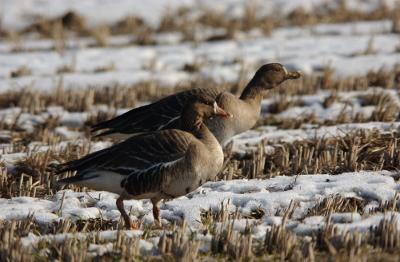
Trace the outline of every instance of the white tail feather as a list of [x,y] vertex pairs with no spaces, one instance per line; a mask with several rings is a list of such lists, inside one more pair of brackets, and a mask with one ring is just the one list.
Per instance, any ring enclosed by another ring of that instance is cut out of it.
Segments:
[[83,175],[81,180],[73,183],[80,186],[84,186],[96,190],[106,191],[118,194],[122,193],[124,189],[121,186],[121,182],[126,176],[121,175],[117,173],[109,171],[92,171],[94,172],[89,172]]

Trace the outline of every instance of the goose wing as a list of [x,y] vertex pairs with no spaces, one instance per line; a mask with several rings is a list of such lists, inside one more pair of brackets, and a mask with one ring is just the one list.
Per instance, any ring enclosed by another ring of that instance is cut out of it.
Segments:
[[214,87],[216,88],[198,88],[180,92],[169,96],[151,104],[133,109],[121,115],[109,120],[97,124],[93,126],[91,132],[102,131],[98,136],[109,135],[115,133],[129,134],[147,132],[165,129],[175,127],[184,106],[188,99],[194,95],[199,94],[207,94],[214,98],[223,90],[220,88]]
[[127,193],[137,196],[152,193],[162,192],[164,190],[161,188],[171,180],[171,176],[175,175],[181,172],[180,168],[183,161],[184,161],[184,156],[173,161],[163,163],[159,163],[142,170],[134,171],[130,173],[124,177],[120,184],[122,188],[124,188]]
[[130,138],[123,142],[110,147],[87,155],[83,158],[62,164],[56,173],[62,173],[68,171],[76,171],[81,172],[94,169],[111,171],[125,175],[127,175],[135,171],[139,171],[154,166],[174,161],[183,157],[188,149],[189,145],[195,138],[192,134],[179,130],[172,129],[143,134]]

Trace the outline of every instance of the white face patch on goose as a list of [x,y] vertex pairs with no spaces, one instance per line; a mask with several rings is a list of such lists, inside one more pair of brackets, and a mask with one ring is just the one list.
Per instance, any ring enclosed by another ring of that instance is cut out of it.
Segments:
[[288,75],[288,71],[287,70],[284,66],[282,67],[286,75]]
[[213,103],[214,114],[217,114],[217,110],[218,106],[216,102]]

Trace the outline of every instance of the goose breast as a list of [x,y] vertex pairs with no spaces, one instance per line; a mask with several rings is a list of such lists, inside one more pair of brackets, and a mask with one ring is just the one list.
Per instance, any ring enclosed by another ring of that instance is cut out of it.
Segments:
[[206,125],[215,136],[222,146],[233,136],[246,131],[252,128],[256,123],[260,114],[261,106],[257,104],[250,104],[240,99],[234,95],[228,92],[224,92],[219,95],[217,102],[224,110],[232,114],[234,116],[230,118],[215,118],[206,120]]

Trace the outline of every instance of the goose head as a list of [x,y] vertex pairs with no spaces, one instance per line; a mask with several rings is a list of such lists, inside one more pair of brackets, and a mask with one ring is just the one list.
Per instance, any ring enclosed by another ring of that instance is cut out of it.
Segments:
[[224,110],[218,106],[217,102],[212,98],[206,95],[196,95],[189,99],[183,109],[181,116],[181,128],[187,131],[192,132],[196,130],[200,130],[204,120],[207,119],[218,116],[219,117],[232,117],[232,115]]
[[271,89],[279,85],[285,81],[289,79],[296,79],[301,77],[301,73],[297,71],[290,71],[285,68],[282,64],[278,63],[268,63],[270,64],[265,64],[258,69],[254,76],[252,80],[253,84],[264,89]]
[[225,117],[231,117],[231,114],[222,109],[212,97],[205,95],[196,95],[198,96],[193,96],[186,104],[186,105],[183,110],[182,115],[188,115],[192,117],[196,116],[197,118],[206,119],[211,118],[216,116]]

